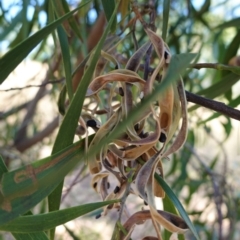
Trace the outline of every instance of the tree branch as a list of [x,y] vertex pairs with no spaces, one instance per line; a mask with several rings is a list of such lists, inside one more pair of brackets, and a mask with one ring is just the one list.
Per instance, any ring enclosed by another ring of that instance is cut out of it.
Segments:
[[240,111],[236,109],[230,107],[221,102],[220,102],[203,97],[200,96],[186,91],[186,97],[188,102],[191,102],[202,106],[215,111],[221,113],[226,116],[237,120],[240,121]]
[[[16,133],[14,140],[14,144],[17,146],[19,144],[25,140],[23,139],[27,139],[27,128],[30,122],[31,122],[36,110],[36,108],[40,99],[44,96],[45,96],[46,90],[45,86],[40,88],[39,89],[34,98],[30,101],[28,106],[27,107],[27,112],[21,124],[21,125]],[[53,72],[59,67],[61,59],[60,54],[57,54],[56,59],[56,60],[49,68],[42,83],[43,84],[47,83],[48,82],[52,72]]]
[[43,140],[44,138],[48,136],[55,130],[58,125],[59,121],[59,117],[57,116],[40,132],[36,133],[33,137],[29,138],[25,138],[18,142],[16,143],[15,141],[14,145],[20,152],[24,152],[24,151],[32,146],[38,142]]
[[197,64],[192,64],[188,67],[193,68],[198,69],[198,70],[202,68],[207,68],[219,70],[223,70],[230,71],[239,75],[240,73],[240,67],[236,66],[227,65],[219,63],[195,63]]

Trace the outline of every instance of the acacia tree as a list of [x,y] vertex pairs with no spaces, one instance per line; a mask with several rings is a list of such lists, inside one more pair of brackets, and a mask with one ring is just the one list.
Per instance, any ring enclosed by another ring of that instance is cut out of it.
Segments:
[[[42,3],[25,1],[19,7],[19,13],[9,21],[10,5],[8,10],[1,6],[2,37],[6,37],[10,47],[0,60],[1,83],[6,80],[10,73],[35,49],[31,55],[32,59],[47,63],[49,67],[37,93],[32,100],[2,112],[1,116],[3,128],[8,138],[2,138],[3,143],[1,165],[1,190],[0,229],[12,233],[16,239],[54,239],[55,227],[99,208],[104,208],[98,217],[103,217],[117,208],[119,212],[111,239],[130,239],[136,224],[143,224],[147,220],[152,220],[152,232],[142,235],[142,239],[177,239],[178,233],[180,238],[189,238],[204,238],[233,239],[235,226],[239,218],[236,212],[239,199],[233,192],[226,175],[228,162],[224,161],[224,172],[221,174],[217,166],[224,156],[224,142],[215,140],[222,154],[207,162],[197,153],[197,136],[200,128],[208,136],[212,136],[211,128],[207,124],[210,120],[225,117],[228,122],[222,124],[228,137],[232,129],[230,118],[240,120],[240,112],[233,108],[239,105],[240,98],[233,95],[232,90],[240,75],[238,51],[239,45],[239,17],[226,21],[209,10],[228,5],[223,2],[217,6],[206,0],[198,11],[192,1],[151,1],[147,2],[113,1],[100,1],[73,2],[50,0]],[[76,184],[78,177],[87,173],[90,177],[89,184],[100,196],[102,201],[85,204],[78,202],[77,206],[59,210],[61,202],[64,178],[77,168],[81,169],[68,191]],[[52,133],[57,127],[57,133],[52,138],[52,152],[49,157],[18,166],[16,170],[11,169],[11,157],[9,153],[14,149],[23,152],[37,144]],[[34,120],[39,100],[51,94],[60,111],[42,130]],[[190,208],[196,192],[209,205],[213,202],[216,213],[215,223],[211,225],[207,220],[202,218],[206,212]],[[128,207],[127,199],[131,194],[142,200],[147,206],[125,216],[127,221],[122,220],[125,211]],[[48,210],[33,215],[31,211],[39,202],[44,206],[46,196],[48,200]],[[216,111],[207,118],[198,114],[199,107]],[[155,197],[162,198],[163,209],[156,209]],[[40,16],[44,12],[47,17],[47,24],[43,28]],[[228,219],[229,226],[223,235],[223,219]],[[29,6],[34,6],[34,12],[29,20],[28,10]],[[230,26],[232,37],[226,39],[225,34]],[[189,190],[181,199],[180,197],[184,188]],[[54,47],[50,47],[49,38],[54,40]],[[34,134],[29,135],[29,128],[35,128]],[[214,100],[217,97],[228,104]],[[15,118],[14,128],[10,123]],[[74,136],[78,136],[79,141],[74,141]],[[212,50],[212,57],[209,52],[210,45]],[[15,91],[14,86],[7,90]],[[223,210],[223,206],[227,207],[227,212]],[[52,85],[51,91],[46,87]],[[187,105],[192,102],[198,105]],[[62,120],[59,125],[59,115]],[[197,71],[205,68],[204,72]],[[233,3],[229,6],[234,9]]]

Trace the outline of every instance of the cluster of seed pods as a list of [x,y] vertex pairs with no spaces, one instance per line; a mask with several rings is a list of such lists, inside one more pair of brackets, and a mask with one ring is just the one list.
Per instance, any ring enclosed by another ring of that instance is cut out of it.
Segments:
[[[179,80],[171,85],[158,97],[157,101],[153,102],[146,111],[139,115],[132,125],[128,125],[122,135],[107,146],[101,149],[100,153],[87,159],[88,168],[92,176],[92,186],[97,193],[101,196],[102,200],[120,199],[129,194],[135,194],[141,197],[148,205],[148,210],[144,210],[134,213],[123,225],[127,233],[125,236],[122,231],[119,239],[129,239],[136,224],[141,224],[146,220],[151,219],[157,234],[157,239],[162,239],[160,225],[173,233],[170,239],[177,239],[177,234],[186,232],[188,228],[184,220],[177,216],[164,211],[157,210],[153,197],[165,198],[165,192],[153,177],[156,172],[163,178],[164,174],[162,166],[162,159],[166,158],[171,154],[179,150],[186,140],[187,132],[187,121],[186,100],[183,82],[180,75]],[[111,51],[102,51],[102,55],[95,70],[93,79],[88,88],[86,99],[90,99],[90,103],[84,106],[84,110],[79,120],[80,132],[83,128],[85,133],[90,126],[95,132],[94,138],[86,146],[86,151],[98,145],[101,140],[107,135],[111,133],[121,120],[127,117],[131,110],[153,91],[157,76],[161,75],[161,81],[156,84],[161,84],[164,80],[171,58],[170,52],[165,42],[153,31],[148,26],[144,21],[136,8],[134,10],[136,17],[141,23],[147,35],[149,40],[138,49],[127,62],[124,68],[119,68],[103,75],[103,70],[107,61],[111,61],[120,66]],[[146,54],[150,47],[153,47],[158,57],[159,61],[148,79],[143,79],[138,73],[139,68],[142,59]],[[125,207],[119,203],[107,206],[101,215],[106,215],[111,209]],[[111,191],[109,190],[110,176],[115,178],[117,182],[117,187]],[[95,104],[95,108],[90,108],[92,102]]]

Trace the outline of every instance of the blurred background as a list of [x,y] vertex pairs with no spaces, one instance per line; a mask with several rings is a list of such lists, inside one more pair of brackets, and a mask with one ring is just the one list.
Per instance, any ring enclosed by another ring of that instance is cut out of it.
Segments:
[[[203,107],[189,103],[189,133],[187,141],[182,150],[163,162],[166,180],[181,201],[193,222],[199,234],[201,239],[240,239],[240,170],[239,166],[240,156],[240,125],[238,121]],[[58,97],[65,80],[60,48],[56,35],[52,34],[45,38],[15,70],[0,87],[0,152],[9,170],[50,155],[60,120],[57,105]],[[230,64],[236,66],[240,66],[240,4],[236,1],[205,0],[201,1],[193,0],[172,0],[170,6],[169,25],[166,41],[172,54],[190,52],[199,53],[198,63],[215,63]],[[53,20],[51,4],[49,0],[0,0],[0,57]],[[186,90],[199,95],[222,102],[232,107],[239,109],[240,101],[240,89],[239,76],[229,72],[203,68],[190,70],[184,78]],[[106,21],[103,12],[101,1],[94,0],[74,16],[81,30],[82,40],[73,31],[69,30],[68,38],[73,69],[77,66],[98,41],[104,28]],[[114,213],[106,218],[96,219],[97,212],[83,218],[77,219],[57,228],[57,239],[109,239],[112,233]],[[83,164],[73,171],[65,180],[62,200],[62,208],[100,200],[98,195],[90,188],[90,178]],[[124,23],[115,31],[124,40],[117,46],[117,52],[127,58],[132,55],[134,48],[132,38],[128,36],[129,30],[122,32]],[[156,12],[156,20],[157,32],[161,37],[161,27],[163,15],[163,1],[150,1]],[[132,197],[128,199],[130,209],[140,209],[144,203],[139,199]],[[142,45],[145,36],[140,24],[136,24],[136,35],[138,44]],[[36,213],[45,212],[47,202],[43,202],[32,211]],[[73,9],[78,6],[81,1],[75,0],[67,0],[69,9]],[[119,13],[118,22],[123,21],[128,22],[133,15],[128,13],[123,20]],[[1,233],[0,239],[13,239],[6,233]],[[73,82],[77,83],[81,75],[76,74]],[[140,229],[135,231],[135,237],[141,236]],[[139,4],[148,5],[148,1],[138,1]],[[147,222],[146,228],[151,232],[151,224]],[[185,239],[193,239],[190,233]],[[157,58],[153,56],[153,65]],[[160,208],[162,202],[157,199]]]

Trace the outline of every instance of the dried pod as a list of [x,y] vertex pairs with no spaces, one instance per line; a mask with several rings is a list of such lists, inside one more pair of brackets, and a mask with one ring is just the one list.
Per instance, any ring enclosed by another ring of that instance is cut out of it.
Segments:
[[124,96],[124,92],[122,87],[119,87],[118,92],[119,90],[119,95],[123,97]]
[[163,129],[166,134],[168,134],[172,121],[172,116],[174,97],[174,93],[172,85],[170,85],[160,96],[158,100],[160,109],[160,113],[159,118],[161,129]]
[[101,216],[101,214],[99,214],[94,217],[97,219],[99,219]]
[[180,80],[178,84],[178,91],[181,104],[182,123],[180,130],[177,136],[172,144],[168,150],[163,153],[163,157],[167,157],[168,155],[173,153],[180,149],[186,141],[188,129],[187,112],[187,103],[184,86],[182,78],[180,78]]
[[[89,149],[90,153],[92,148],[98,144],[102,139],[107,134],[112,130],[119,120],[120,116],[121,116],[121,112],[117,111],[111,116],[105,124],[101,126],[101,127],[96,133],[93,139],[90,144]],[[99,164],[98,164],[97,160],[97,156],[94,156],[88,159],[88,163],[89,169],[92,174],[98,173],[100,170]]]
[[146,82],[136,74],[129,74],[130,70],[129,72],[125,74],[116,72],[120,70],[115,70],[105,75],[102,75],[94,79],[89,86],[86,96],[90,96],[95,94],[105,87],[104,86],[108,83],[116,81],[120,82],[133,83],[139,83],[143,85]]
[[120,187],[118,186],[116,186],[114,190],[114,194],[116,194],[120,191]]
[[93,176],[92,180],[91,181],[91,185],[96,192],[98,192],[97,186],[99,181],[100,182],[103,178],[104,178],[109,176],[109,172],[105,171],[104,172],[98,173],[94,175]]

